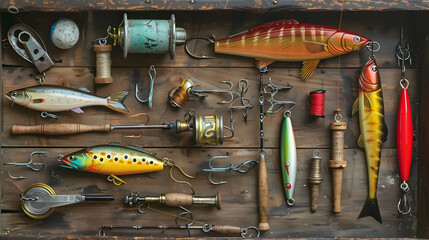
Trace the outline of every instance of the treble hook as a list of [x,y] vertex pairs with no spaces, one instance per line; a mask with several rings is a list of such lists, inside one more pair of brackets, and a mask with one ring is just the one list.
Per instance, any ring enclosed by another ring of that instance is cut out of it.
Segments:
[[185,50],[188,55],[194,58],[201,59],[211,59],[215,57],[204,55],[205,54],[196,55],[190,52],[189,48],[188,47],[189,42],[193,41],[194,40],[205,40],[212,44],[216,43],[215,42],[215,36],[213,35],[209,35],[205,36],[193,36],[186,39],[185,44]]
[[399,201],[397,206],[398,210],[401,214],[406,214],[410,213],[411,209],[411,205],[407,199],[407,192],[409,191],[409,187],[405,180],[403,181],[400,186],[400,187],[402,191],[402,196]]
[[[136,82],[136,87],[135,94],[136,98],[139,102],[144,103],[148,102],[149,108],[150,109],[152,109],[153,90],[154,81],[156,76],[156,70],[154,65],[151,65],[148,71],[148,73],[150,80],[150,86],[148,98],[144,100],[140,99],[138,95],[139,91],[138,89],[138,85]],[[153,72],[153,76],[152,74]]]
[[[247,123],[247,118],[249,110],[253,107],[252,103],[250,99],[245,97],[244,96],[248,89],[248,83],[247,79],[242,79],[240,80],[239,81],[239,91],[241,92],[235,92],[239,97],[235,99],[231,102],[229,107],[228,107],[230,111],[230,123],[232,130],[233,128],[233,123],[235,120],[233,117],[232,110],[235,109],[244,109],[247,111],[243,111],[242,114],[246,125]],[[234,102],[235,102],[240,99],[241,105],[235,106],[234,107]]]
[[[44,167],[44,163],[33,163],[33,155],[38,154],[45,154],[48,152],[44,151],[35,151],[30,154],[30,161],[27,163],[3,163],[3,165],[11,165],[16,167],[21,166],[27,167],[34,171],[39,171],[43,169]],[[16,177],[11,175],[9,170],[8,169],[8,174],[10,178],[15,179],[25,179],[28,177],[20,176]],[[36,166],[41,166],[39,167],[34,167]]]
[[[204,94],[201,93],[212,93],[227,94],[231,97],[229,99],[218,102],[217,103],[223,104],[230,103],[233,101],[234,97],[233,93],[230,91],[233,87],[233,83],[230,81],[222,81],[219,83],[221,83],[229,85],[229,88],[227,89],[218,90],[216,89],[205,89],[199,84],[194,85],[189,88],[188,92],[200,98],[204,98],[208,96]],[[195,89],[199,87],[200,89]]]
[[213,173],[218,172],[223,172],[236,171],[240,173],[246,173],[248,172],[254,167],[258,164],[258,161],[253,160],[249,160],[242,163],[236,166],[234,166],[232,162],[226,167],[222,168],[216,168],[212,166],[212,161],[216,159],[220,159],[229,158],[229,156],[213,156],[209,161],[209,169],[202,169],[202,171],[209,172],[210,172],[209,177],[208,175],[209,180],[211,183],[216,185],[223,184],[227,183],[227,181],[223,181],[217,182],[213,181],[211,177]]

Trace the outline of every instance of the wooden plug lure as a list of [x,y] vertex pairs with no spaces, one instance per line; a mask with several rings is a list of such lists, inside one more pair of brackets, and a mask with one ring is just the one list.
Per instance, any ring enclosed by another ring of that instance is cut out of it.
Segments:
[[59,155],[58,160],[64,163],[61,167],[82,171],[84,171],[106,175],[109,175],[108,180],[117,185],[125,184],[125,182],[116,176],[125,175],[138,174],[159,171],[163,170],[164,166],[177,167],[186,177],[194,178],[184,173],[182,169],[176,165],[171,160],[165,159],[158,159],[154,154],[149,152],[142,148],[135,146],[129,146],[123,147],[113,143],[109,145],[103,145],[86,148],[65,156]]
[[284,118],[281,126],[280,139],[280,160],[282,172],[283,186],[285,193],[288,206],[293,206],[295,202],[293,197],[296,179],[297,169],[297,157],[295,139],[291,119],[291,113],[289,110],[284,113]]
[[359,50],[368,44],[370,40],[360,35],[346,31],[331,27],[311,24],[302,24],[292,19],[285,19],[264,24],[253,28],[242,33],[236,34],[224,39],[216,40],[212,34],[206,37],[195,36],[188,38],[185,44],[185,50],[191,56],[197,58],[212,58],[204,55],[196,55],[190,52],[187,46],[188,42],[195,39],[205,39],[213,43],[215,53],[227,54],[255,58],[257,61],[257,67],[261,69],[276,61],[286,61],[290,62],[303,61],[303,66],[301,72],[301,78],[305,80],[310,78],[320,60],[337,56]]
[[359,79],[359,96],[354,104],[352,113],[353,115],[359,110],[360,137],[359,135],[358,145],[362,148],[364,148],[367,162],[369,190],[368,191],[368,197],[362,210],[358,218],[369,216],[371,216],[382,224],[382,219],[380,213],[376,196],[382,147],[382,143],[387,140],[387,133],[388,133],[384,117],[384,109],[382,89],[378,68],[376,64],[375,59],[371,59],[363,68]]
[[73,112],[80,113],[84,112],[79,108],[89,106],[104,106],[116,111],[124,113],[129,111],[128,110],[123,103],[129,92],[127,91],[121,91],[104,98],[89,94],[89,90],[83,88],[78,90],[61,86],[47,85],[36,85],[38,86],[29,87],[16,90],[6,93],[6,97],[12,101],[12,105],[15,103],[28,108],[39,111],[56,112],[72,110]]

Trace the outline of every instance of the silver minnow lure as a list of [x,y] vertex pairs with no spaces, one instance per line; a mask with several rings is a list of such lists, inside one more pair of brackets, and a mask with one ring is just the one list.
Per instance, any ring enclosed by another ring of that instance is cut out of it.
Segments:
[[12,105],[15,103],[28,108],[40,111],[55,112],[66,111],[71,110],[78,113],[84,113],[80,108],[90,106],[105,106],[113,110],[120,112],[128,112],[128,110],[123,103],[123,101],[129,93],[128,91],[121,91],[104,98],[96,96],[84,91],[60,86],[46,85],[39,85],[31,87],[23,88],[6,93],[7,98],[12,101]]

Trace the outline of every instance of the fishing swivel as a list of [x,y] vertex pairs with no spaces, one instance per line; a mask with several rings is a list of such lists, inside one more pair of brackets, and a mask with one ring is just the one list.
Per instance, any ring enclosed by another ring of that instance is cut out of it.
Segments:
[[242,163],[236,166],[231,162],[227,167],[219,168],[213,167],[212,162],[213,160],[218,159],[224,159],[230,157],[228,156],[213,156],[209,161],[209,169],[201,169],[203,170],[201,171],[210,172],[208,177],[210,182],[216,185],[229,183],[226,181],[221,181],[217,182],[212,179],[212,174],[216,172],[224,172],[235,171],[241,173],[245,173],[249,172],[252,168],[258,165],[258,161],[253,160],[249,160]]
[[[3,165],[11,165],[15,167],[19,167],[24,166],[22,167],[27,167],[34,171],[41,171],[44,167],[44,163],[34,163],[33,160],[33,155],[38,154],[42,155],[48,153],[45,151],[35,151],[30,154],[30,161],[26,163],[3,163]],[[18,177],[13,176],[10,174],[10,170],[8,170],[8,175],[10,178],[19,180],[20,179],[25,179],[28,177],[20,176],[16,176]]]
[[233,83],[230,81],[221,81],[221,83],[226,84],[230,87],[224,90],[214,89],[204,89],[200,84],[195,84],[189,79],[184,79],[179,87],[173,88],[169,93],[170,104],[174,107],[182,108],[186,104],[188,100],[191,95],[195,96],[203,100],[207,95],[203,93],[211,93],[224,94],[230,96],[223,101],[217,102],[221,104],[231,103],[234,98],[233,92],[230,91],[233,87]]
[[210,44],[214,44],[215,42],[215,36],[211,34],[212,35],[202,36],[193,36],[186,39],[185,44],[185,50],[188,55],[194,58],[199,59],[212,59],[215,57],[202,54],[197,55],[193,53],[190,51],[188,46],[189,42],[196,40],[204,40],[210,43]]
[[153,90],[154,81],[156,76],[156,70],[154,65],[151,65],[148,71],[149,79],[150,77],[150,82],[149,93],[148,98],[143,100],[139,98],[138,94],[139,92],[138,88],[138,84],[136,82],[136,87],[135,94],[136,98],[139,102],[144,103],[148,102],[149,108],[150,109],[152,109]]

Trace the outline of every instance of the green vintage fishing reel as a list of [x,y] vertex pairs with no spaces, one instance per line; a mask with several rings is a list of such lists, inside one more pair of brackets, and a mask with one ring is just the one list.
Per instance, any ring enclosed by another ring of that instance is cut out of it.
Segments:
[[172,14],[170,20],[164,20],[144,19],[132,20],[128,19],[127,14],[124,12],[123,21],[117,29],[114,27],[112,32],[110,26],[107,31],[114,40],[114,46],[118,45],[123,48],[124,54],[124,58],[127,58],[128,53],[169,53],[171,59],[174,59],[175,53],[175,46],[184,44],[186,37],[186,31],[182,28],[176,27],[174,14]]

